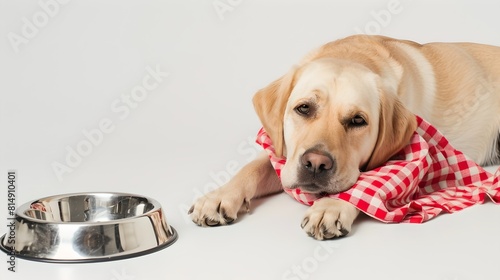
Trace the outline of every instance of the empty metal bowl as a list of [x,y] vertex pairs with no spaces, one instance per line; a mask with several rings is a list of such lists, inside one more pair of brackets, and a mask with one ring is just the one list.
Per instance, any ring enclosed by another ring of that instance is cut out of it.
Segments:
[[[5,252],[20,258],[39,261],[72,263],[85,262],[106,261],[133,257],[142,255],[159,250],[173,243],[177,238],[177,232],[166,223],[166,219],[159,203],[151,198],[125,193],[78,193],[52,196],[26,203],[16,210],[14,239],[12,233],[4,235],[0,241],[0,248]],[[12,247],[12,239],[16,241]]]

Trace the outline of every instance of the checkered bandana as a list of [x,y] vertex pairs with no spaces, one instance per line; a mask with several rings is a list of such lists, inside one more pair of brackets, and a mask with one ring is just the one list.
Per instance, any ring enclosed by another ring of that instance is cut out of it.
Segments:
[[[417,116],[418,126],[408,145],[384,165],[373,170],[362,172],[358,180],[349,190],[327,196],[347,201],[363,212],[374,218],[384,222],[398,222],[421,223],[433,218],[442,212],[452,213],[478,203],[484,203],[486,195],[494,202],[500,204],[500,168],[493,175],[465,157],[463,153],[454,149],[447,140],[436,128]],[[277,157],[270,138],[262,127],[258,134],[257,141],[268,153],[273,166],[279,176],[286,161],[286,157]],[[315,194],[304,192],[299,189],[290,189],[284,188],[284,191],[300,202],[307,205],[313,205],[314,201],[322,197]]]

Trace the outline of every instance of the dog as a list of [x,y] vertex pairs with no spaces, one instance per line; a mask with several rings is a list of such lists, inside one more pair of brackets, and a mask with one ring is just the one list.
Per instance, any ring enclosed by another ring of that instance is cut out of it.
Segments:
[[[433,43],[423,44],[381,36],[356,35],[328,43],[308,54],[287,73],[256,93],[253,99],[254,106],[264,128],[272,140],[277,156],[284,155],[287,159],[279,180],[265,152],[241,169],[228,183],[198,199],[188,212],[195,223],[201,226],[214,226],[230,224],[236,220],[239,210],[248,209],[251,199],[279,192],[285,187],[301,189],[308,192],[333,194],[347,190],[356,182],[361,172],[379,167],[405,146],[416,128],[415,115],[421,116],[440,130],[453,146],[481,165],[500,164],[500,47],[471,43]],[[307,210],[301,226],[309,235],[319,240],[344,236],[349,233],[359,210],[347,202],[325,197],[318,200]]]

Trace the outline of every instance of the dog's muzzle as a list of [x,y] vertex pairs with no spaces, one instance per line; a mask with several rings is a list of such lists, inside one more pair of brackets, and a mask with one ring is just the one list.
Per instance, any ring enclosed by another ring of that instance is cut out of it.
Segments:
[[327,187],[331,178],[334,174],[336,169],[336,162],[332,156],[328,153],[317,149],[308,149],[300,158],[298,169],[298,181],[297,186],[306,191],[313,192],[321,192]]

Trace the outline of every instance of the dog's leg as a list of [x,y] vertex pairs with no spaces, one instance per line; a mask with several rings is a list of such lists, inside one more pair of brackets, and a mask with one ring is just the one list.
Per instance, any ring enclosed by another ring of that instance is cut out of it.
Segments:
[[308,209],[302,222],[301,227],[305,230],[307,234],[319,240],[335,238],[347,235],[350,231],[353,222],[359,213],[359,210],[349,203],[341,200],[326,197],[318,200]]
[[266,152],[262,152],[257,158],[242,168],[228,183],[198,199],[187,213],[191,215],[193,222],[201,226],[214,226],[230,224],[235,220],[240,209],[245,205],[247,212],[249,207],[249,203],[252,198],[263,196],[281,191],[282,189],[281,183],[274,170],[270,162]]

